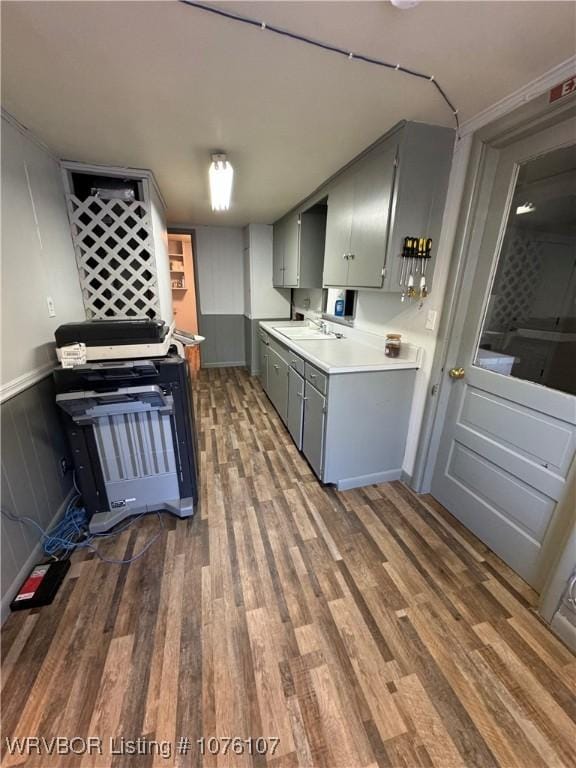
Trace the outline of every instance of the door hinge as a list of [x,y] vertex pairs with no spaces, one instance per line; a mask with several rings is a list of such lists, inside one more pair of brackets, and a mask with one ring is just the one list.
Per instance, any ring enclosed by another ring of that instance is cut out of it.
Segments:
[[385,277],[386,271],[386,267],[383,267],[381,271],[381,276],[384,277]]

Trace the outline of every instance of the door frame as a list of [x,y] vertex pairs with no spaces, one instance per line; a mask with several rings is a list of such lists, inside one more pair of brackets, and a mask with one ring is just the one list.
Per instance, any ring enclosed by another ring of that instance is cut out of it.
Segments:
[[[482,236],[501,149],[517,141],[534,135],[576,115],[576,95],[551,105],[548,99],[549,81],[545,93],[479,129],[460,138],[456,152],[452,183],[459,188],[453,193],[460,205],[449,223],[453,230],[442,236],[451,241],[444,245],[451,250],[437,344],[432,365],[429,390],[425,407],[411,485],[418,492],[429,492],[437,461],[440,442],[448,407],[451,385],[445,372],[456,365],[463,332],[463,317],[472,285],[464,285],[464,275],[477,266]],[[543,545],[541,581],[543,585],[540,595],[539,607],[545,619],[550,621],[551,605],[558,601],[558,558],[570,535],[568,518],[570,513],[565,504],[558,503]],[[576,70],[576,57],[569,61],[572,70]]]
[[[429,492],[436,462],[451,389],[445,371],[456,365],[463,331],[463,317],[472,285],[464,285],[464,275],[469,270],[475,269],[478,259],[481,239],[501,149],[521,139],[526,138],[576,115],[576,94],[559,103],[549,105],[547,93],[518,108],[475,132],[462,135],[457,144],[454,161],[445,217],[443,228],[450,231],[442,233],[440,245],[451,251],[436,345],[412,478],[409,485],[419,493]],[[451,214],[450,205],[458,207],[457,212]],[[571,66],[576,70],[576,56]]]

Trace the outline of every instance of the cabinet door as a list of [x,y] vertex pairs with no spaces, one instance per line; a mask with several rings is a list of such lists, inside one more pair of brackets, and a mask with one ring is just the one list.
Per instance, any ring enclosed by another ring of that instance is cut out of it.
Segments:
[[273,287],[283,287],[284,283],[284,234],[285,222],[279,222],[273,225]]
[[299,231],[300,223],[300,218],[297,214],[291,216],[287,219],[283,228],[284,249],[283,256],[284,260],[283,267],[283,283],[284,287],[299,287],[300,243]]
[[349,262],[347,257],[350,252],[354,189],[354,177],[348,177],[339,182],[329,193],[324,258],[323,284],[329,286],[346,286],[348,278],[348,268]]
[[288,365],[273,349],[269,348],[268,369],[268,388],[267,393],[280,416],[285,425],[287,421],[288,399]]
[[318,478],[322,480],[324,446],[325,408],[326,399],[307,381],[305,387],[304,414],[302,450]]
[[259,341],[259,368],[260,372],[259,375],[262,386],[266,392],[268,389],[268,370],[269,350],[269,346],[261,338]]
[[288,391],[288,409],[287,426],[294,441],[300,451],[302,447],[302,436],[304,397],[304,379],[297,371],[290,367],[288,377],[289,384]]
[[396,142],[385,143],[379,152],[373,154],[362,163],[355,177],[354,196],[348,276],[348,287],[381,287],[383,282],[383,270],[386,259],[386,250],[395,172],[395,164],[397,148]]

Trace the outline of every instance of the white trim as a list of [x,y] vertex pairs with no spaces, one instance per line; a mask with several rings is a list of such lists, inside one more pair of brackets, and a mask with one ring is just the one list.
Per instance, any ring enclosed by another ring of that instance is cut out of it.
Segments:
[[52,372],[55,367],[55,362],[49,362],[30,371],[10,381],[5,383],[0,386],[0,403],[3,403],[24,391],[48,376]]
[[24,136],[52,157],[58,163],[59,159],[54,153],[44,142],[14,116],[3,107],[1,109],[1,117]]
[[[46,559],[42,554],[42,549],[41,540],[39,540],[14,579],[2,596],[0,604],[0,625],[3,624],[10,614],[10,604],[17,593],[20,586],[25,578],[39,559]],[[72,487],[58,509],[51,521],[45,530],[50,530],[63,515],[72,498],[76,494],[74,487]],[[14,527],[21,524],[17,522],[13,522]]]
[[385,471],[343,479],[336,482],[336,487],[338,491],[343,491],[374,484],[396,481],[402,478],[402,469],[392,469]]
[[539,96],[570,77],[576,75],[576,56],[573,56],[505,97],[489,107],[483,110],[462,124],[460,131],[460,137],[473,133]]
[[87,163],[62,159],[60,159],[60,166],[64,171],[97,174],[107,176],[117,176],[136,179],[141,181],[145,180],[152,184],[165,210],[167,208],[165,200],[161,192],[153,172],[148,169],[142,169],[120,166],[112,166]]
[[571,622],[566,614],[559,611],[554,617],[550,626],[551,630],[576,654],[576,627]]

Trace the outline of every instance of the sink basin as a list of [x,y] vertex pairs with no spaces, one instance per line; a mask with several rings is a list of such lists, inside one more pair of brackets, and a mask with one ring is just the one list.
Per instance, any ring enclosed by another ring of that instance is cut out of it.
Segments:
[[325,340],[338,338],[334,333],[324,333],[318,329],[307,326],[299,326],[297,327],[278,327],[274,329],[287,338],[294,340]]

